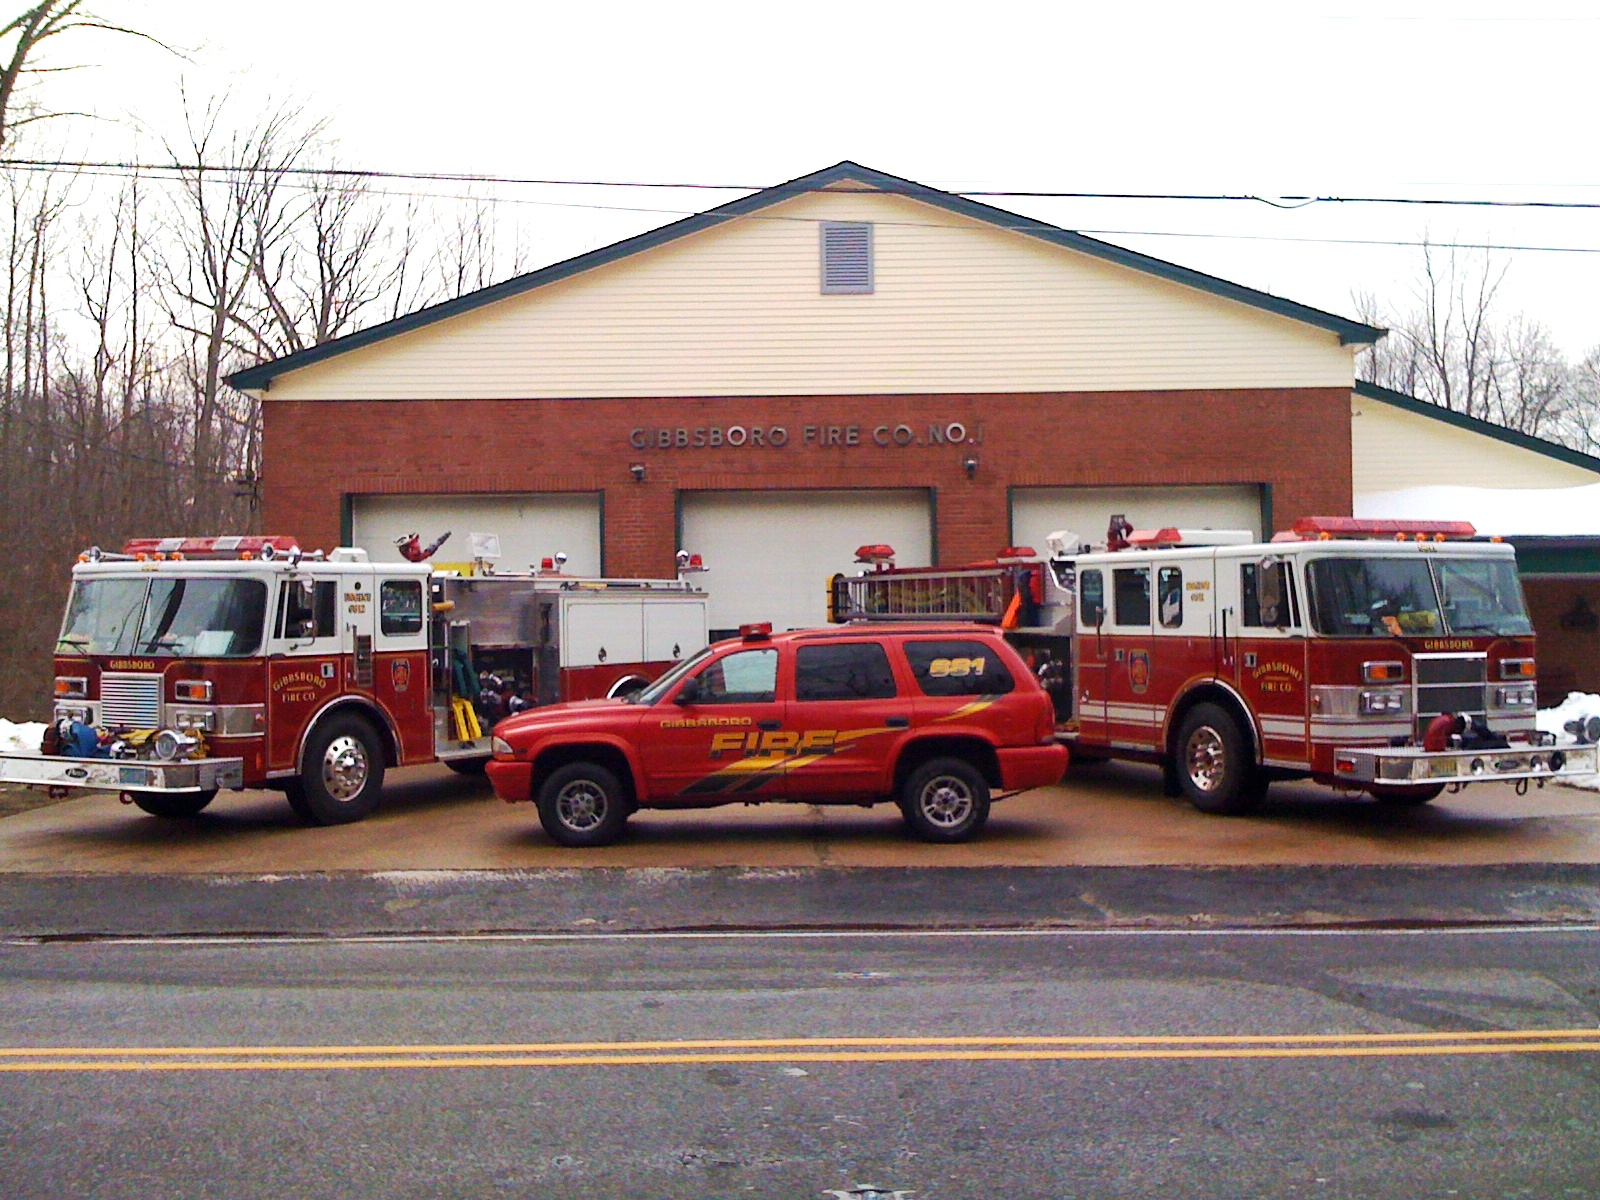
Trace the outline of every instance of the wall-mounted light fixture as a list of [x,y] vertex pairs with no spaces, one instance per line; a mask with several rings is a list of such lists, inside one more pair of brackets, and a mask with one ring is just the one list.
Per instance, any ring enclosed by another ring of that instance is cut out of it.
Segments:
[[646,475],[646,465],[641,462],[635,462],[630,465],[630,471],[633,477],[636,482],[644,482]]
[[974,478],[978,469],[979,463],[977,457],[972,456],[964,459],[962,466],[968,478]]

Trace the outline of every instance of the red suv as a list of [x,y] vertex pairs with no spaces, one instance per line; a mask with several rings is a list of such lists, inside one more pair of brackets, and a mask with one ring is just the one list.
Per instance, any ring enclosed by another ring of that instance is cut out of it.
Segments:
[[992,797],[1058,782],[1064,773],[1068,751],[1055,740],[1051,701],[1013,649],[990,626],[954,625],[862,625],[772,634],[767,626],[744,627],[740,639],[720,642],[695,655],[631,698],[544,706],[507,719],[494,728],[494,759],[486,768],[497,793],[507,801],[535,801],[547,834],[565,846],[597,846],[617,840],[629,815],[640,808],[696,808],[764,801],[865,805],[894,799],[911,831],[927,841],[954,842],[974,836],[986,822]]

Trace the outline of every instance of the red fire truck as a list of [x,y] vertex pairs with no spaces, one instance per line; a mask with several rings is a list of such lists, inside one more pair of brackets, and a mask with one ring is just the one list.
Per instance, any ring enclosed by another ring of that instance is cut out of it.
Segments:
[[1167,791],[1209,812],[1244,813],[1258,806],[1271,780],[1309,777],[1396,804],[1424,804],[1445,790],[1491,779],[1536,783],[1597,772],[1595,745],[1555,745],[1536,729],[1535,643],[1510,545],[1477,539],[1470,524],[1307,518],[1265,544],[1244,532],[1168,529],[1139,531],[1117,516],[1103,548],[1090,549],[1067,531],[1051,535],[1049,556],[1013,547],[995,560],[958,569],[894,568],[889,546],[862,547],[866,572],[830,581],[830,620],[969,618],[1001,624],[1054,697],[1058,734],[1080,760],[1118,757],[1160,763]]
[[481,771],[489,758],[493,722],[527,706],[627,694],[707,645],[707,595],[684,576],[702,564],[681,553],[675,579],[599,579],[562,575],[563,554],[526,573],[501,573],[483,559],[448,572],[423,562],[376,563],[361,548],[305,553],[289,537],[136,539],[115,555],[92,550],[79,557],[55,656],[55,710],[40,753],[0,756],[0,782],[119,791],[125,800],[161,818],[192,816],[224,788],[280,788],[303,819],[320,825],[357,821],[375,809],[386,768],[441,761],[461,772]]

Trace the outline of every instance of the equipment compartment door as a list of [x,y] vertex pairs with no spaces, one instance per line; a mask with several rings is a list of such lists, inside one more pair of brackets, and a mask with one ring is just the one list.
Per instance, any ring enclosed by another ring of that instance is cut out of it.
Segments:
[[644,662],[644,619],[639,598],[608,598],[578,594],[562,597],[561,666],[567,668]]
[[643,604],[644,636],[643,662],[675,662],[703,648],[707,643],[707,602],[702,598],[687,598],[679,600],[652,600]]

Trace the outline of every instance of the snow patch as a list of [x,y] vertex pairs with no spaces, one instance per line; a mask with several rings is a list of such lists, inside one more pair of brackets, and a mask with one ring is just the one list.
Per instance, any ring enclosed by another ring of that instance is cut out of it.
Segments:
[[[1553,734],[1559,743],[1570,744],[1577,739],[1566,727],[1569,722],[1583,722],[1592,717],[1600,717],[1600,695],[1577,692],[1571,692],[1561,704],[1551,709],[1540,710],[1537,715],[1537,726],[1540,730]],[[1600,791],[1600,775],[1584,777],[1577,777],[1568,781],[1571,786]]]
[[0,717],[0,753],[39,753],[46,724],[39,722],[14,723]]

